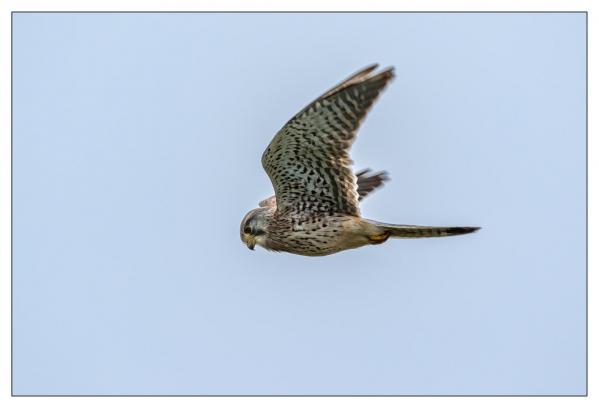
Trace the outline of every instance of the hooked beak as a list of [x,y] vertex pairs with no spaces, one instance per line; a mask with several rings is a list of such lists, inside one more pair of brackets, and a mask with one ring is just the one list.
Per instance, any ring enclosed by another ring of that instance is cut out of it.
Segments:
[[246,234],[245,237],[245,242],[247,246],[250,250],[254,250],[254,249],[256,242],[254,237]]

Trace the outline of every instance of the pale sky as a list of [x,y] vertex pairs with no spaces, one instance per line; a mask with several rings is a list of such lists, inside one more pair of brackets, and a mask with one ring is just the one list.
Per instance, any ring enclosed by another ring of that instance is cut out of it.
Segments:
[[[13,230],[14,394],[585,394],[585,314],[585,14],[15,14],[14,19]],[[238,228],[243,215],[273,191],[259,158],[276,131],[303,106],[350,74],[372,62],[396,66],[396,78],[370,113],[351,152],[357,169],[387,170],[393,180],[361,203],[364,217],[402,224],[483,226],[477,234],[442,239],[400,240],[318,259],[248,250],[239,239]]]

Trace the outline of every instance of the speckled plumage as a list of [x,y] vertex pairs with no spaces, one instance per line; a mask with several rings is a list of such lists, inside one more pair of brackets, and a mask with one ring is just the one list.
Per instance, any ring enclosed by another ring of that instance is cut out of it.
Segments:
[[262,163],[273,184],[276,195],[260,202],[260,207],[248,213],[241,223],[241,238],[252,250],[255,244],[274,251],[284,251],[302,255],[316,256],[325,255],[370,244],[380,244],[390,237],[419,237],[463,234],[478,229],[469,227],[425,227],[385,224],[364,219],[360,217],[359,201],[387,180],[386,172],[371,174],[367,170],[353,174],[349,151],[361,123],[380,93],[394,76],[392,67],[373,75],[377,65],[372,65],[360,71],[325,93],[293,117],[275,136],[262,156]]

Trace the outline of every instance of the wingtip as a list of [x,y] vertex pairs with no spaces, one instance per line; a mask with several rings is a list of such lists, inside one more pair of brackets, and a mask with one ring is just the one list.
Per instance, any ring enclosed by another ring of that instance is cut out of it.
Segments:
[[379,63],[371,63],[362,69],[361,72],[371,72],[375,70],[379,67]]
[[391,66],[387,67],[381,71],[381,74],[385,74],[389,76],[391,79],[395,78],[395,68],[394,66]]
[[375,63],[368,65],[361,69],[355,72],[348,77],[347,80],[350,80],[354,78],[358,78],[365,77],[372,73],[374,71],[379,67],[379,63]]
[[369,178],[379,178],[384,181],[389,181],[390,179],[389,173],[387,171],[383,170],[376,172],[375,172],[370,168],[367,167],[359,171],[357,171],[355,175],[359,177],[359,176],[363,176]]
[[357,177],[362,176],[370,172],[372,170],[369,168],[365,168],[359,171],[355,174]]
[[372,75],[369,75],[366,79],[366,80],[371,81],[371,80],[375,81],[382,80],[386,83],[388,83],[394,80],[396,76],[395,75],[395,68],[392,66],[390,66]]
[[[380,65],[377,63],[373,63],[368,65],[362,69],[353,74],[350,78],[357,77],[364,77],[372,73],[379,68]],[[383,69],[372,77],[379,76],[386,76],[391,78],[395,78],[395,66],[388,66]]]

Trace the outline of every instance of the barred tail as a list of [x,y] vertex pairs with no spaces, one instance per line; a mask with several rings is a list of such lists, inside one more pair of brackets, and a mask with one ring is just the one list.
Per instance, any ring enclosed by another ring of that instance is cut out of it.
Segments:
[[388,224],[370,221],[370,225],[376,227],[376,229],[370,237],[372,241],[380,241],[383,237],[385,241],[388,237],[400,238],[417,238],[440,237],[466,234],[475,232],[481,228],[479,227],[444,227],[426,226],[404,225]]

